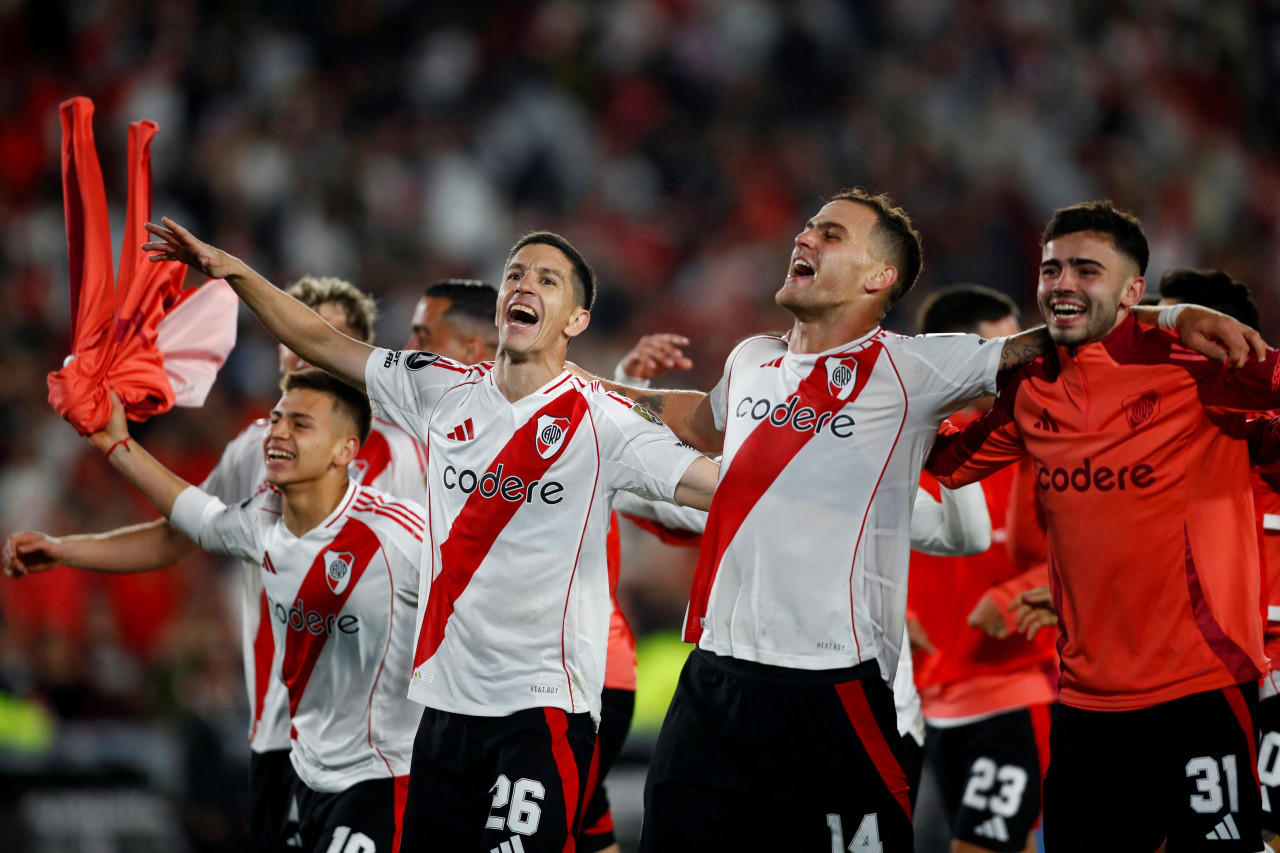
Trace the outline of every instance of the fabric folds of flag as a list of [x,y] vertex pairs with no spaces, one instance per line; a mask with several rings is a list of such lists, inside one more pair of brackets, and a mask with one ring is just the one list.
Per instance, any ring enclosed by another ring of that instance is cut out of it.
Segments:
[[[176,261],[151,263],[139,246],[150,238],[143,227],[151,215],[152,187],[150,145],[158,129],[152,121],[131,123],[128,136],[129,172],[126,226],[122,246],[118,282],[114,281],[107,201],[92,130],[93,104],[88,98],[77,97],[61,103],[63,184],[70,273],[72,328],[72,354],[61,369],[48,375],[49,403],[84,436],[104,428],[110,413],[109,391],[121,397],[130,420],[142,421],[168,410],[175,404],[175,392],[165,367],[165,354],[157,347],[158,327],[163,317],[180,299],[187,267]],[[207,354],[220,366],[234,342],[234,305],[229,315],[232,326],[229,343],[221,336],[224,352]],[[225,327],[228,315],[224,310],[210,324]]]

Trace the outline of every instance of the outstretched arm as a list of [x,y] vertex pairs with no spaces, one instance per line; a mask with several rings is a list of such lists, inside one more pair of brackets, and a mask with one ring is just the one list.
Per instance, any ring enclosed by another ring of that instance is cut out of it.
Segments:
[[196,544],[162,519],[97,534],[85,534],[57,537],[38,532],[25,531],[10,535],[3,548],[3,568],[6,575],[15,578],[48,570],[60,565],[74,568],[111,573],[129,573],[147,571],[171,566],[199,548]]
[[87,438],[91,445],[105,454],[111,465],[123,476],[167,519],[172,513],[173,506],[178,496],[191,485],[168,469],[129,437],[124,410],[119,398],[113,392],[111,396],[112,410],[106,429],[92,434]]
[[174,221],[164,217],[160,226],[148,222],[145,227],[156,239],[141,246],[150,253],[149,259],[154,262],[178,260],[211,277],[225,279],[272,335],[308,362],[361,390],[365,389],[365,366],[373,347],[342,334],[312,310],[273,285],[238,258],[200,241]]
[[1184,345],[1231,368],[1243,367],[1252,353],[1259,362],[1267,357],[1268,345],[1257,331],[1222,313],[1203,306],[1184,303],[1160,308],[1152,306],[1136,306],[1131,309],[1136,319],[1143,324],[1175,329]]

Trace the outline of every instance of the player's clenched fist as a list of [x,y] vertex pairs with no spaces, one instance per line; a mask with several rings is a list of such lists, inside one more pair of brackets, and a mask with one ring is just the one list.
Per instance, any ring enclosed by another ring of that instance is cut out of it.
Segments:
[[59,551],[61,540],[42,533],[25,531],[11,535],[5,543],[3,550],[3,566],[5,574],[10,577],[17,578],[33,573],[45,571],[58,565],[60,561]]

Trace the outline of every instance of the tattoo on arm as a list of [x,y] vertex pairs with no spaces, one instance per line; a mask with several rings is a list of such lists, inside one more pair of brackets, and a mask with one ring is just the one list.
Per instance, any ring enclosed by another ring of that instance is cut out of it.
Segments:
[[634,396],[628,395],[636,402],[645,407],[657,415],[661,415],[663,411],[665,403],[665,396],[652,394],[645,395],[637,394]]
[[1050,339],[1046,328],[1042,326],[1006,339],[1002,352],[999,369],[1002,371],[1015,369],[1049,353],[1052,349]]

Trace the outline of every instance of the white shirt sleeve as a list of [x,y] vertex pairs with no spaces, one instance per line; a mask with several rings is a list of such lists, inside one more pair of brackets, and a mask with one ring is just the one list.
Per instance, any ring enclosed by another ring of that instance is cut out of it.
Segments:
[[709,401],[713,415],[714,424],[717,430],[724,432],[728,421],[728,386],[733,365],[740,352],[749,344],[762,338],[749,338],[737,344],[726,359],[725,369],[720,380],[709,394]]
[[702,510],[663,502],[647,500],[627,491],[619,491],[614,495],[613,510],[628,516],[655,522],[665,528],[700,534],[704,532],[708,513]]
[[984,493],[980,483],[974,483],[955,490],[941,488],[941,504],[922,488],[918,488],[910,525],[910,547],[919,552],[936,556],[966,556],[984,552],[991,546],[991,526]]
[[233,556],[256,564],[261,558],[261,546],[254,519],[261,511],[254,498],[229,507],[216,497],[194,487],[188,487],[176,498],[170,517],[170,523],[208,552]]
[[445,391],[464,380],[472,371],[467,367],[434,354],[415,350],[400,351],[376,348],[369,355],[365,368],[366,390],[374,415],[398,426],[423,443],[427,443],[427,427],[432,411]]
[[680,442],[672,432],[644,407],[623,398],[607,394],[600,394],[593,397],[593,411],[600,416],[598,426],[601,439],[602,469],[611,488],[629,491],[647,499],[674,502],[675,489],[687,469],[701,454]]
[[938,421],[979,398],[996,394],[996,384],[1004,338],[984,339],[974,334],[935,334],[915,336],[907,341],[912,363],[904,372],[903,380],[909,384],[911,400],[929,419]]

